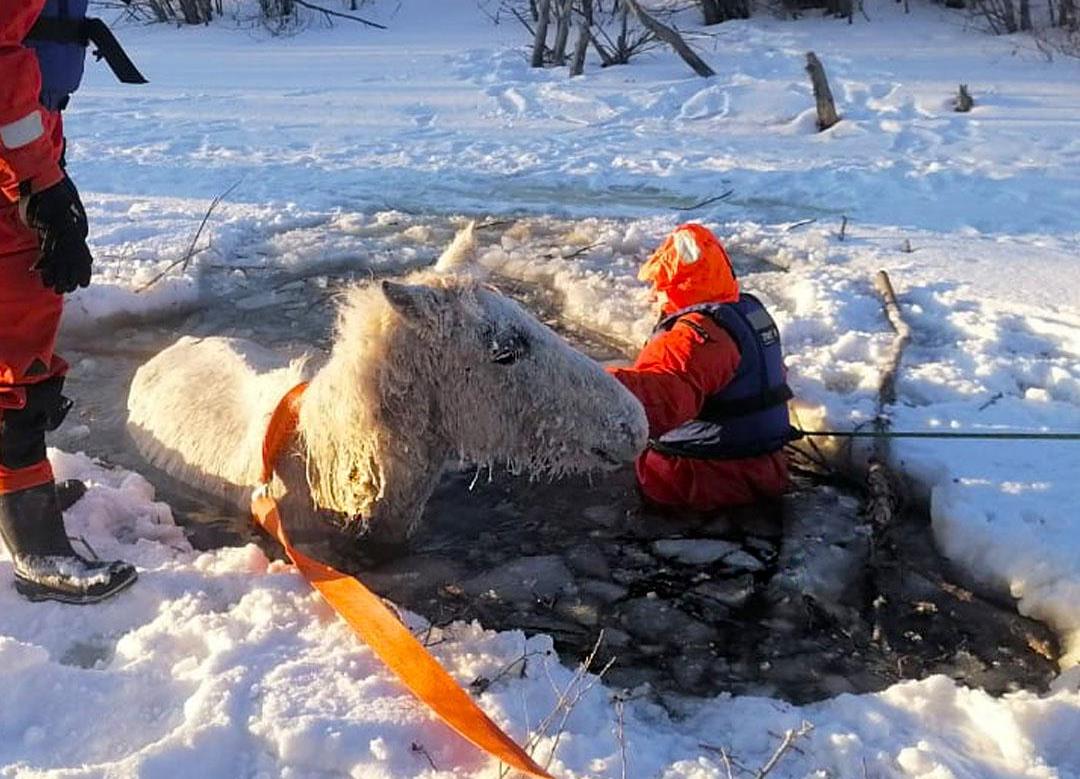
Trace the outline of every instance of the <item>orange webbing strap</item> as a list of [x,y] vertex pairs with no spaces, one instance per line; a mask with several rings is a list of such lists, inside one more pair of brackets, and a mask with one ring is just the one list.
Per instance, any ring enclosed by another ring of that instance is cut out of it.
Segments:
[[[251,503],[254,520],[281,544],[291,561],[309,582],[410,691],[459,734],[500,761],[526,774],[543,779],[552,779],[551,775],[542,768],[487,716],[380,599],[356,579],[302,553],[293,547],[282,524],[276,500],[258,492]],[[299,385],[284,397],[273,414],[264,444],[264,471],[269,479],[277,452],[291,434],[295,432],[300,398],[307,385]]]
[[273,411],[263,442],[261,468],[261,484],[267,485],[271,482],[277,457],[287,440],[294,435],[297,429],[301,397],[308,387],[308,383],[304,382],[294,387],[285,394]]

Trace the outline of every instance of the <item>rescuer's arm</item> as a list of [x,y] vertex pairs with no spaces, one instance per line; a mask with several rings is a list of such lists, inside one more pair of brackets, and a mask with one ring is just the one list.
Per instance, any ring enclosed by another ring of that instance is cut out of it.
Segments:
[[7,202],[18,201],[20,214],[24,222],[39,234],[41,257],[36,266],[45,285],[62,294],[90,284],[92,257],[86,244],[88,231],[85,211],[75,186],[65,175],[59,164],[62,141],[58,115],[48,112],[40,103],[41,75],[36,54],[21,43],[41,13],[44,0],[28,0],[28,2],[0,4],[0,71],[5,75],[0,81],[0,187]]
[[20,183],[33,192],[39,192],[57,183],[64,176],[58,164],[60,141],[52,131],[54,120],[40,104],[41,78],[37,58],[33,51],[21,44],[41,12],[45,0],[27,0],[23,2],[0,2],[0,73],[4,74],[0,81],[0,186],[9,201],[18,200]]
[[633,393],[644,406],[652,438],[658,437],[697,416],[707,398],[729,382],[737,369],[740,357],[737,346],[728,333],[703,314],[690,314],[678,321],[670,330],[655,337],[647,344],[633,366],[628,368],[612,368],[608,371]]

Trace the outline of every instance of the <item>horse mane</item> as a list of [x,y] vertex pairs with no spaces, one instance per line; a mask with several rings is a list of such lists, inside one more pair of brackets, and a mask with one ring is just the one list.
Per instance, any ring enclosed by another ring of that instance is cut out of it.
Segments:
[[[349,288],[340,301],[333,350],[325,366],[313,377],[302,404],[298,427],[307,463],[307,480],[315,505],[367,522],[374,518],[376,504],[386,496],[389,469],[400,468],[421,472],[430,467],[429,449],[442,438],[434,428],[437,403],[433,402],[436,387],[417,386],[418,377],[438,377],[434,362],[436,344],[442,342],[455,323],[447,320],[426,333],[404,323],[376,284]],[[406,281],[443,290],[469,306],[479,283],[470,277],[421,270]],[[447,315],[460,314],[460,306],[447,307]]]

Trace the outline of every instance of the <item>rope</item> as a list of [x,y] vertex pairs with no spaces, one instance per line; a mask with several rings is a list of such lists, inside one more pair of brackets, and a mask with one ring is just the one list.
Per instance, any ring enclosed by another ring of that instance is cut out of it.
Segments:
[[798,435],[794,440],[803,437],[871,438],[956,439],[983,440],[1043,440],[1080,441],[1080,432],[1025,433],[1021,432],[981,433],[919,431],[807,431],[795,429]]

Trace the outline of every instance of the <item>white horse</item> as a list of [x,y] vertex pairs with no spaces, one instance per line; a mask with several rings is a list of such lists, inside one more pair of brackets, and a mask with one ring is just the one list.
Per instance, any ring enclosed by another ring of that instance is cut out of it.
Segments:
[[[512,471],[552,476],[614,467],[632,461],[647,444],[647,423],[641,404],[615,379],[508,298],[480,282],[475,267],[475,242],[471,226],[460,232],[432,270],[419,272],[403,282],[349,288],[340,307],[334,346],[326,363],[312,375],[302,401],[297,435],[284,447],[270,491],[280,501],[288,525],[310,528],[315,516],[353,526],[375,543],[400,544],[412,535],[444,467],[454,456],[481,466],[505,463]],[[183,337],[137,370],[128,398],[129,430],[142,456],[178,480],[246,507],[259,478],[263,438],[272,410],[287,391],[310,374],[308,361],[291,362],[251,342],[237,339]]]

